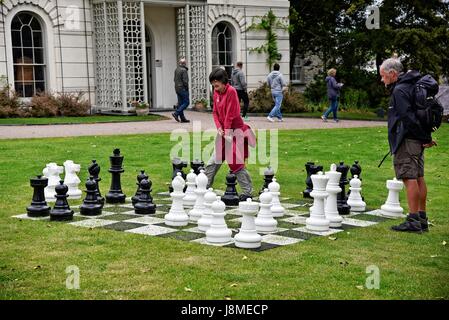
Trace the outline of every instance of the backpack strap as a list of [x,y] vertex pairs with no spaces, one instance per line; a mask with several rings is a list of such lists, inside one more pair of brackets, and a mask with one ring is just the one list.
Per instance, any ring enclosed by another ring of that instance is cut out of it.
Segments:
[[379,164],[378,167],[379,169],[383,163],[387,157],[387,156],[391,154],[391,153],[389,150],[388,152],[383,158]]

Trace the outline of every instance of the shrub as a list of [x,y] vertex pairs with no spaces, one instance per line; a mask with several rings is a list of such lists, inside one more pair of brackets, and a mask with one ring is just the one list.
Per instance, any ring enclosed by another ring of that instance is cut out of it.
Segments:
[[17,117],[26,116],[26,112],[23,109],[19,98],[16,93],[10,90],[9,86],[4,86],[0,91],[0,118]]
[[327,89],[325,81],[325,77],[324,75],[320,73],[315,76],[313,81],[307,86],[304,92],[304,95],[306,99],[310,102],[314,104],[320,103],[323,101],[323,97],[327,99]]
[[369,106],[369,100],[367,92],[363,90],[358,89],[346,88],[343,92],[342,90],[341,99],[340,98],[342,109],[347,110],[367,109]]
[[59,114],[62,116],[87,116],[90,108],[90,103],[82,98],[83,94],[82,92],[74,92],[70,93],[59,93],[56,99],[58,103]]
[[31,99],[28,110],[29,114],[34,117],[50,117],[57,116],[59,112],[59,106],[58,102],[55,97],[51,94],[43,92],[44,93],[39,93],[33,96]]

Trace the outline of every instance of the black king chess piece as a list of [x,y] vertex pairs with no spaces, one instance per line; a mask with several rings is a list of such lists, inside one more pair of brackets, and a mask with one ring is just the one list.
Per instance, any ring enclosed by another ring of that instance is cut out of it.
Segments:
[[200,168],[204,168],[204,162],[197,159],[193,160],[195,161],[191,161],[190,165],[192,169],[193,169],[195,174],[198,175],[200,174]]
[[228,175],[226,177],[226,189],[224,194],[221,198],[222,201],[228,206],[237,206],[239,203],[239,196],[236,190],[236,182],[237,178],[235,174],[233,174],[231,170]]
[[137,184],[137,190],[134,196],[131,198],[133,206],[136,202],[137,202],[139,197],[141,193],[140,184],[142,180],[147,179],[148,181],[148,175],[146,175],[144,170],[141,170],[140,174],[137,175],[137,181],[136,186]]
[[153,198],[151,196],[151,189],[152,183],[150,179],[144,178],[140,183],[139,187],[140,189],[140,194],[138,198],[136,203],[132,205],[134,205],[135,213],[138,214],[154,214],[156,211],[156,206],[153,202]]
[[63,221],[72,220],[73,218],[74,211],[70,209],[67,199],[68,186],[64,184],[63,180],[60,180],[60,184],[55,187],[56,196],[55,194],[56,199],[54,207],[50,211],[50,221]]
[[48,184],[48,180],[46,177],[42,177],[42,175],[39,175],[35,178],[30,178],[30,184],[34,190],[31,204],[27,208],[27,215],[30,217],[39,217],[48,216],[50,212],[50,208],[47,204],[45,198],[44,189]]
[[123,192],[121,186],[121,181],[120,176],[124,171],[122,165],[124,157],[120,153],[120,149],[116,148],[118,149],[114,149],[113,153],[110,157],[111,168],[108,170],[112,175],[111,186],[109,191],[106,195],[106,202],[112,204],[121,203],[125,203],[126,196]]
[[80,214],[88,216],[93,216],[100,215],[102,211],[102,206],[97,196],[97,184],[93,176],[90,176],[85,185],[86,187],[86,196],[80,208]]
[[101,204],[103,208],[105,201],[104,197],[102,197],[100,190],[99,183],[101,180],[101,178],[99,178],[99,174],[101,169],[99,165],[96,162],[96,160],[92,160],[92,163],[89,165],[88,170],[88,171],[91,177],[92,175],[94,179],[97,184],[97,199]]
[[[181,175],[184,180],[186,180],[186,175],[183,171],[183,168],[187,167],[188,163],[186,161],[182,161],[182,160],[178,158],[174,158],[172,161],[172,165],[173,169],[171,181],[176,177],[178,172],[181,172]],[[173,193],[173,189],[170,182],[169,189],[170,194],[172,191]],[[186,188],[186,186],[184,189],[184,193]]]
[[340,215],[348,215],[350,212],[350,207],[347,203],[345,188],[345,187],[349,182],[347,178],[347,175],[349,170],[349,166],[345,165],[343,161],[341,161],[339,165],[337,167],[336,171],[340,172],[341,174],[339,185],[342,191],[337,195],[337,208]]
[[315,165],[314,162],[308,162],[305,164],[307,176],[305,181],[306,185],[306,189],[303,192],[303,197],[306,198],[312,198],[310,195],[313,189],[313,184],[311,179],[311,175],[317,174],[319,171],[323,171],[323,166],[319,165]]
[[274,173],[273,168],[272,170],[271,166],[268,166],[266,170],[264,172],[264,183],[260,191],[259,190],[259,195],[263,193],[265,189],[268,189],[268,185],[273,181]]

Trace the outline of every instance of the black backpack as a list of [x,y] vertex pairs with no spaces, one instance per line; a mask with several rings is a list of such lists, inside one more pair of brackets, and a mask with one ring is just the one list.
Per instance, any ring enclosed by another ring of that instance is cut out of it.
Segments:
[[437,130],[440,126],[442,122],[443,112],[443,107],[435,96],[436,96],[439,90],[439,86],[436,80],[431,75],[425,75],[416,82],[414,90],[414,103],[416,110],[416,116],[419,121],[422,128],[427,132],[431,133]]

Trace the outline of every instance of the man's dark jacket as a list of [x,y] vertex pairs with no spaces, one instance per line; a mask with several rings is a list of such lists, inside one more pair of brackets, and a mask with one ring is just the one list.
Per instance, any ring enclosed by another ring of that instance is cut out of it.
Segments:
[[392,85],[392,92],[389,105],[388,116],[388,137],[391,153],[394,155],[405,138],[419,140],[423,143],[431,142],[431,134],[424,131],[421,127],[415,113],[414,100],[414,88],[415,84],[421,77],[420,72],[412,70],[405,73],[401,73],[398,78],[397,82]]
[[174,75],[175,89],[176,93],[179,93],[183,91],[188,91],[189,87],[188,82],[188,68],[184,65],[178,65],[178,66],[175,70]]

